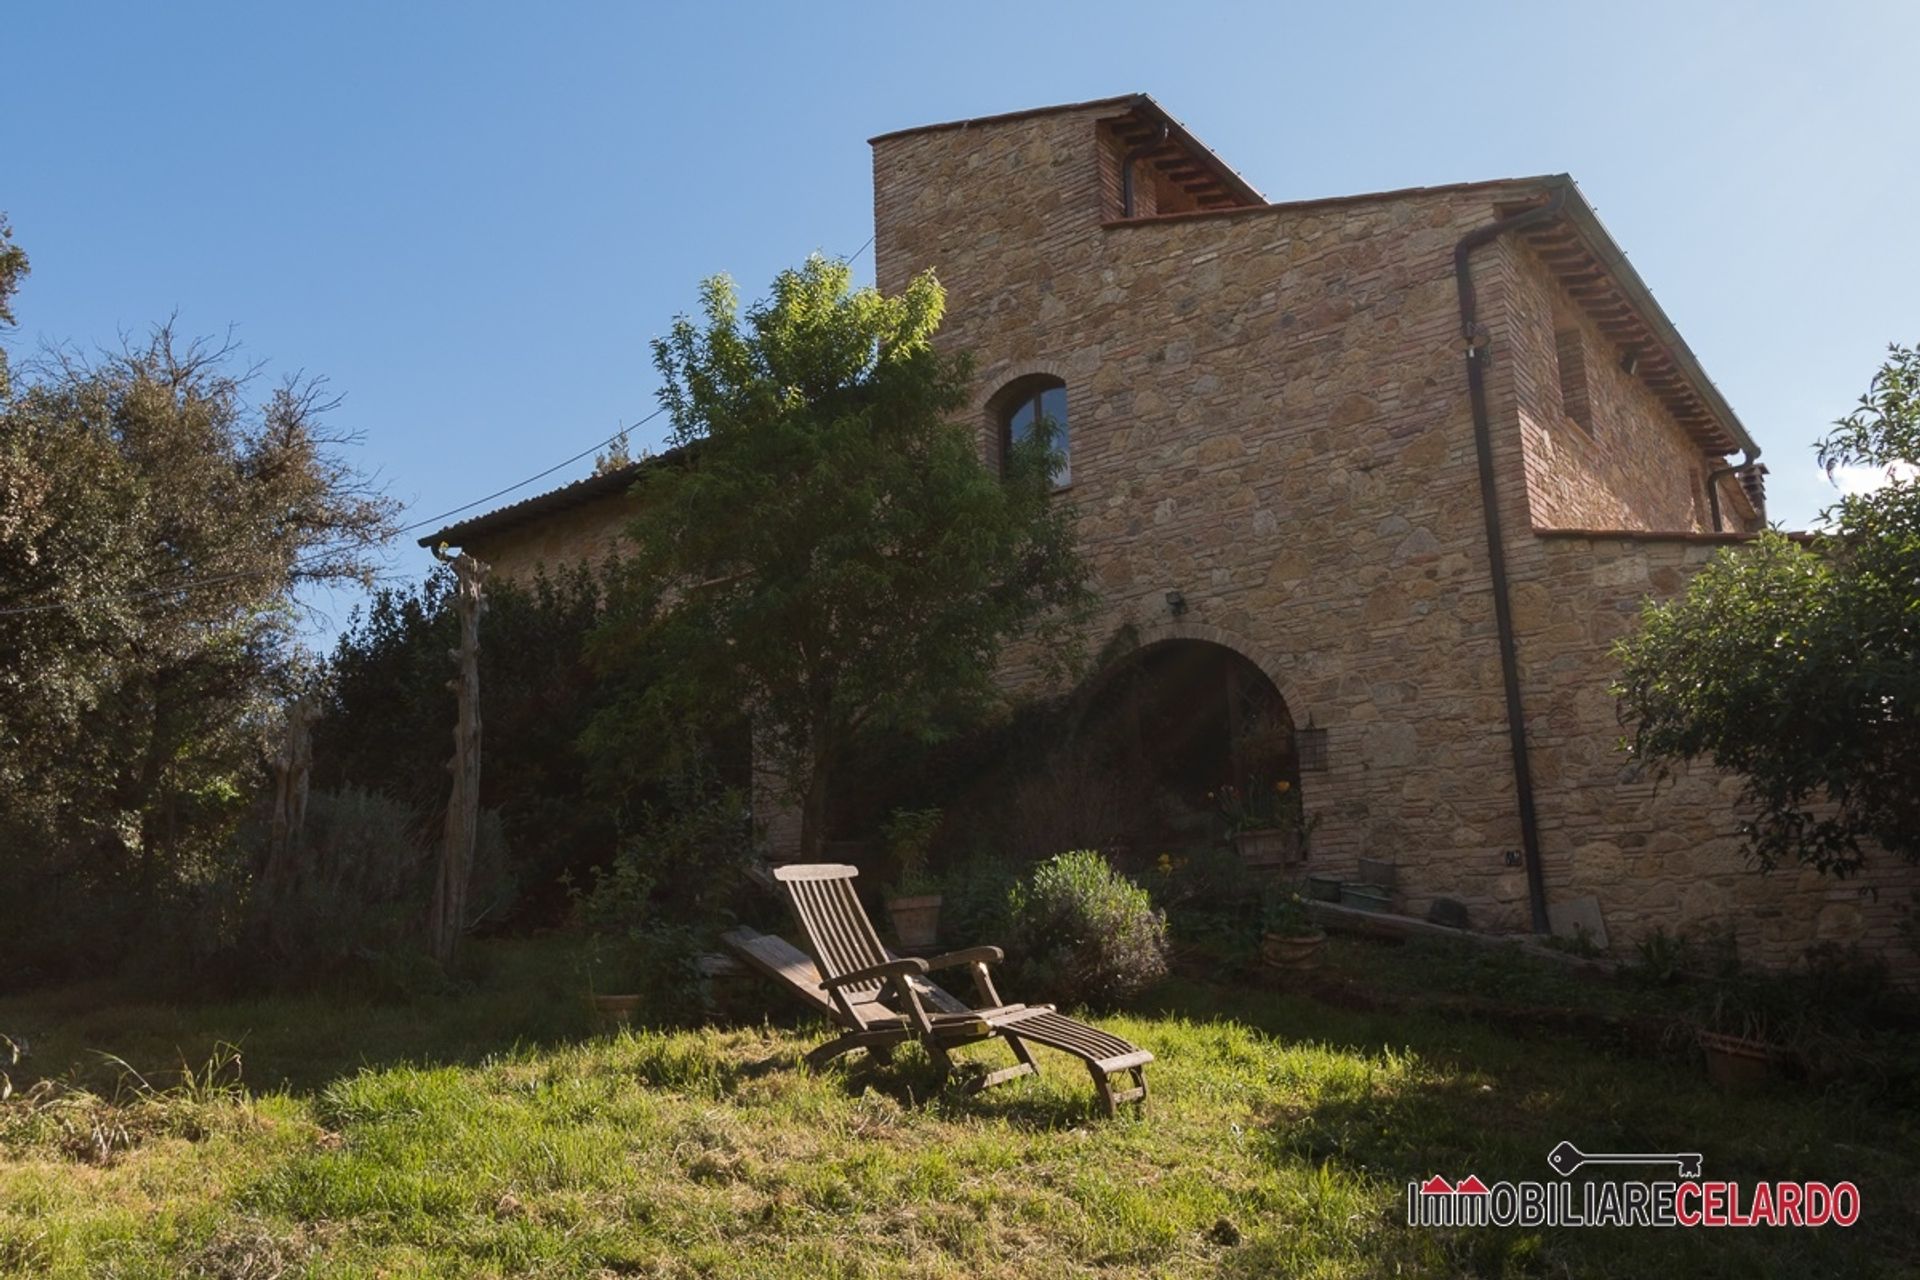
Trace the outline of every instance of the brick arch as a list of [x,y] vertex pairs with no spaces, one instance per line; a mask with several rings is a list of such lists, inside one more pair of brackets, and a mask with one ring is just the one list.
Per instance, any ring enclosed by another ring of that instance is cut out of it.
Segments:
[[1211,643],[1232,651],[1251,663],[1265,675],[1279,693],[1290,711],[1297,705],[1281,675],[1285,668],[1271,652],[1234,632],[1208,623],[1178,618],[1167,618],[1146,626],[1135,627],[1138,642],[1135,650],[1170,641],[1193,640]]
[[1094,701],[1110,676],[1118,671],[1127,657],[1153,646],[1176,641],[1199,641],[1224,648],[1250,663],[1268,679],[1291,717],[1297,713],[1298,703],[1281,674],[1285,669],[1273,653],[1234,632],[1208,623],[1179,618],[1168,618],[1146,625],[1132,625],[1135,644],[1087,676],[1072,693],[1071,732],[1077,734]]
[[994,369],[975,401],[974,414],[985,460],[990,467],[997,470],[1002,464],[1002,425],[1000,419],[1006,409],[1012,388],[1037,378],[1053,378],[1066,386],[1071,398],[1073,381],[1064,365],[1053,360],[1033,360],[1011,363]]
[[1294,802],[1305,801],[1303,743],[1299,731],[1305,717],[1277,676],[1282,669],[1272,653],[1225,628],[1181,616],[1120,630],[1109,649],[1128,643],[1075,690],[1063,721],[1070,759],[1111,764],[1129,783],[1130,802],[1115,801],[1142,823],[1142,831],[1185,839],[1204,829],[1209,840],[1218,832],[1212,811],[1222,782],[1246,787],[1254,780],[1290,783]]

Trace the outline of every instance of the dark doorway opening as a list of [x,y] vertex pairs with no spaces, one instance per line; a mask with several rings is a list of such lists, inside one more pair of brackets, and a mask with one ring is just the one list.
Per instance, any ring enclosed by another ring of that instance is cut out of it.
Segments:
[[1085,691],[1077,743],[1084,757],[1125,780],[1136,806],[1129,816],[1133,842],[1192,845],[1216,842],[1234,815],[1273,807],[1273,796],[1299,789],[1300,764],[1292,715],[1278,689],[1257,665],[1230,648],[1207,641],[1182,639],[1143,646],[1107,668]]

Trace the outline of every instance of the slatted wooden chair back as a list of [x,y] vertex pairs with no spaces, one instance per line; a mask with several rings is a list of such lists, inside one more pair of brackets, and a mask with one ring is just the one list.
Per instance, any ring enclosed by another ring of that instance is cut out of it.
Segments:
[[[890,959],[852,885],[859,869],[842,863],[778,866],[772,873],[783,886],[823,975],[829,979],[884,963]],[[863,1026],[882,1009],[877,1005],[885,979],[873,979],[841,988],[849,1006],[843,1011]]]

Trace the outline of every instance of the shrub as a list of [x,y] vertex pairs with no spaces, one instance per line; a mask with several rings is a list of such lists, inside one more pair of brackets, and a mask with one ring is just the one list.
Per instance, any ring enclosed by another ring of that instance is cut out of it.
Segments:
[[600,935],[622,935],[658,922],[691,927],[717,925],[730,919],[744,888],[746,871],[753,861],[749,808],[740,791],[720,786],[711,771],[696,769],[671,783],[663,803],[643,805],[638,830],[622,839],[608,867],[593,869],[591,888],[577,895],[580,920]]
[[1027,979],[1050,996],[1071,1004],[1109,1004],[1130,998],[1167,974],[1166,922],[1145,890],[1117,873],[1099,853],[1085,850],[1060,854],[1040,864],[1026,882],[1015,885],[1008,899],[1015,955]]
[[640,993],[646,997],[638,1021],[653,1025],[685,1025],[705,1015],[710,999],[697,960],[742,903],[753,854],[748,806],[739,791],[720,786],[710,770],[697,767],[670,783],[663,803],[643,807],[640,829],[621,842],[609,866],[593,870],[591,887],[575,894],[578,920],[587,930],[585,961],[589,987],[602,994]]
[[1145,875],[1155,899],[1167,916],[1170,936],[1184,952],[1204,957],[1213,968],[1231,972],[1250,964],[1256,956],[1262,925],[1263,885],[1234,852],[1215,845],[1161,854]]
[[998,944],[1009,937],[1008,910],[1009,895],[1020,879],[1020,867],[1008,859],[977,853],[954,865],[942,879],[942,934],[960,945]]
[[707,978],[699,964],[700,955],[712,946],[711,931],[687,926],[653,921],[623,930],[587,934],[577,962],[588,992],[595,995],[638,995],[643,999],[632,1020],[640,1026],[688,1026],[704,1020],[711,1002]]
[[928,856],[944,817],[940,808],[894,809],[882,827],[882,835],[895,868],[894,887],[899,894],[908,895],[935,892],[935,882],[928,869]]
[[[379,793],[348,785],[336,791],[317,790],[309,797],[304,837],[276,878],[259,880],[253,887],[250,906],[254,927],[252,952],[270,955],[275,981],[299,983],[334,976],[353,968],[387,971],[411,961],[420,949],[435,860],[433,849],[438,823],[425,822],[405,804]],[[498,814],[483,810],[477,834],[469,901],[476,915],[471,924],[506,911],[512,897],[506,842]],[[264,829],[248,828],[239,838],[254,866],[263,866]]]

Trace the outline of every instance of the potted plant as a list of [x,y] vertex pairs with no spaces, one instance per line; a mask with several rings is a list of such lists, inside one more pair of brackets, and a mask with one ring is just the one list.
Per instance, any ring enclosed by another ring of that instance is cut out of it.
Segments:
[[1320,968],[1326,936],[1316,924],[1306,901],[1295,885],[1269,891],[1263,902],[1263,918],[1262,959],[1268,967],[1281,970],[1305,971]]
[[927,867],[929,849],[943,817],[941,810],[934,808],[917,810],[895,810],[884,825],[882,833],[895,864],[896,876],[885,903],[896,939],[904,950],[911,952],[926,950],[937,944],[942,897]]
[[1299,862],[1306,857],[1310,833],[1316,822],[1304,814],[1299,795],[1289,780],[1282,778],[1265,785],[1250,778],[1244,787],[1230,782],[1216,794],[1229,838],[1245,865],[1254,868],[1270,868]]
[[1770,1019],[1758,978],[1743,974],[1715,983],[1703,1000],[1695,1021],[1695,1036],[1704,1056],[1707,1074],[1712,1083],[1726,1089],[1749,1088],[1764,1082],[1771,1074],[1775,1063],[1784,1055],[1770,1033]]
[[[623,955],[625,949],[599,934],[590,935],[582,960],[588,987],[588,998],[598,1024],[605,1029],[614,1030],[631,1025],[634,1015],[644,1000],[640,993],[623,991],[605,992],[598,989],[595,973],[614,955]],[[620,965],[624,969],[632,973],[632,966]]]

